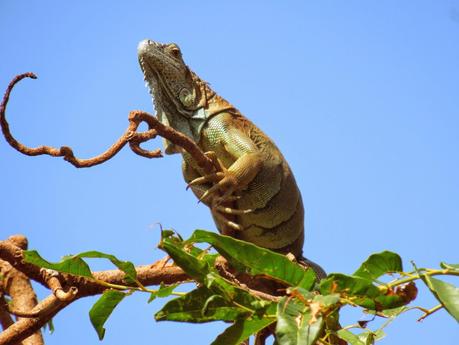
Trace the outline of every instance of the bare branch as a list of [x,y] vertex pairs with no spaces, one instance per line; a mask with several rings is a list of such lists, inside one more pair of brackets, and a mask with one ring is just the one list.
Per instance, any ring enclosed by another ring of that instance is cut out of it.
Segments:
[[[41,312],[39,317],[26,318],[22,318],[6,329],[0,334],[0,345],[13,345],[28,338],[43,327],[55,315],[66,306],[71,303],[71,301],[65,302],[60,301],[52,294],[45,299],[34,308],[38,310],[46,311],[46,315]],[[42,344],[44,343],[31,342],[28,344]]]
[[[9,125],[6,119],[6,107],[12,90],[19,81],[25,78],[30,78],[35,79],[38,77],[33,73],[29,72],[16,76],[9,84],[3,98],[0,108],[0,123],[4,137],[11,146],[18,151],[28,156],[47,155],[55,157],[62,157],[77,168],[85,168],[104,163],[113,157],[128,143],[132,151],[141,156],[148,158],[154,158],[163,157],[159,149],[149,151],[141,148],[140,144],[154,138],[159,135],[167,139],[178,146],[182,147],[186,151],[194,158],[198,165],[204,169],[207,173],[214,171],[214,166],[212,162],[199,148],[191,139],[172,128],[164,125],[153,116],[143,111],[132,111],[129,115],[129,125],[124,133],[113,145],[100,155],[87,159],[82,159],[75,157],[72,149],[67,146],[56,148],[49,146],[41,146],[34,148],[30,148],[16,140],[10,132]],[[149,128],[146,132],[137,132],[138,127],[142,122],[146,122]]]
[[[12,325],[14,322],[9,311],[8,303],[7,302],[4,297],[3,293],[0,293],[0,324],[3,330],[4,329],[5,329]],[[1,283],[2,282],[0,279],[0,290],[4,290]]]
[[[30,281],[27,275],[17,270],[8,262],[0,260],[0,270],[3,276],[3,291],[11,297],[12,301],[11,305],[3,304],[7,309],[10,314],[12,307],[20,312],[27,312],[35,308],[38,302]],[[40,330],[40,328],[26,339],[24,338],[22,345],[30,345],[34,344],[39,345],[44,343]],[[9,238],[7,241],[21,250],[27,249],[27,239],[23,236],[17,235]],[[21,319],[21,316],[15,313],[18,318],[18,323]],[[10,329],[11,325],[6,327]]]
[[[93,272],[94,280],[88,278],[58,273],[54,278],[59,280],[61,288],[65,290],[71,287],[78,289],[77,298],[99,294],[108,288],[97,283],[97,280],[112,284],[130,286],[124,279],[125,273],[119,270],[107,270],[105,271]],[[52,290],[58,286],[56,282],[50,283],[49,275],[43,274],[41,268],[25,262],[24,257],[23,250],[7,240],[5,241],[0,241],[0,259],[7,262],[30,278],[38,282]],[[183,270],[171,264],[165,265],[162,259],[151,265],[140,266],[136,267],[138,281],[145,285],[159,285],[162,281],[165,285],[190,280]]]
[[0,259],[8,263],[13,267],[19,271],[23,273],[28,277],[40,283],[46,287],[48,287],[44,278],[42,277],[40,268],[34,265],[24,262],[23,250],[19,247],[12,243],[11,241],[6,240],[4,241],[0,241]]
[[[57,312],[79,298],[103,293],[108,288],[97,281],[116,285],[130,286],[124,279],[126,274],[119,270],[112,270],[93,272],[94,279],[58,273],[50,274],[35,266],[25,262],[23,249],[16,245],[11,238],[19,239],[24,237],[15,236],[0,242],[0,263],[4,277],[3,282],[10,282],[12,272],[23,277],[29,277],[49,288],[54,292],[40,303],[32,305],[18,305],[15,300],[30,296],[30,291],[16,290],[25,296],[13,295],[14,307],[10,307],[5,303],[0,305],[0,316],[2,316],[2,323],[5,329],[0,335],[0,345],[9,344],[17,344],[22,340],[24,345],[35,332],[39,331]],[[165,264],[164,260],[160,260],[154,264],[136,267],[138,281],[144,286],[175,283],[190,280],[183,270],[171,264]],[[13,320],[7,317],[8,312],[20,317],[16,323],[12,324]],[[44,344],[36,339],[27,344]]]
[[[95,279],[55,272],[51,274],[32,264],[25,262],[23,249],[27,247],[27,240],[21,236],[0,242],[0,264],[14,271],[16,276],[20,276],[26,280],[30,287],[28,291],[23,293],[30,301],[24,305],[16,303],[15,296],[13,307],[8,306],[3,298],[0,302],[0,315],[2,319],[2,324],[7,327],[0,335],[0,345],[9,344],[17,344],[23,340],[26,345],[27,338],[37,332],[59,311],[77,299],[84,297],[103,293],[109,285],[131,286],[129,282],[125,281],[125,273],[119,270],[111,270],[92,273]],[[92,158],[84,159],[77,158],[70,147],[64,146],[57,148],[49,146],[29,147],[16,140],[11,133],[5,114],[8,101],[13,88],[21,80],[25,78],[37,79],[35,73],[25,73],[15,77],[8,86],[0,106],[0,125],[5,139],[14,149],[28,156],[46,155],[63,158],[77,168],[91,167],[105,162],[113,157],[128,143],[134,153],[147,158],[155,158],[162,157],[160,149],[146,150],[140,147],[141,144],[154,138],[158,135],[168,140],[190,154],[199,167],[207,174],[218,171],[219,167],[212,159],[205,155],[192,139],[170,127],[163,124],[150,114],[139,110],[130,112],[128,119],[130,124],[124,133],[114,144],[101,154]],[[138,282],[144,286],[164,284],[170,284],[191,280],[182,269],[172,264],[167,264],[163,259],[151,265],[136,267]],[[54,292],[44,300],[37,304],[35,294],[31,288],[29,279],[33,279]],[[275,300],[278,298],[265,292],[254,290],[249,286],[242,284],[247,291],[269,300]],[[148,125],[148,130],[143,132],[137,132],[139,125],[144,122]],[[19,317],[17,322],[12,325],[11,313]],[[38,339],[28,344],[43,344],[43,340]]]
[[[50,288],[54,292],[44,300],[32,308],[10,308],[10,312],[23,318],[7,328],[0,336],[0,345],[13,344],[26,338],[42,327],[59,311],[77,299],[103,293],[107,288],[107,284],[113,285],[131,286],[125,280],[125,273],[119,270],[111,270],[92,272],[94,279],[55,272],[41,269],[25,262],[23,250],[9,240],[0,241],[0,261],[15,268],[31,278]],[[153,264],[136,267],[137,279],[143,286],[147,286],[163,284],[172,284],[191,280],[189,276],[180,268],[168,262],[168,257],[158,261]],[[239,277],[234,277],[232,273],[222,268],[226,263],[226,259],[220,258],[217,265],[220,272],[227,278],[232,280],[250,293],[266,300],[277,301],[279,297],[257,289],[261,285],[239,281]]]
[[164,125],[153,116],[143,111],[136,110],[129,113],[129,121],[133,121],[135,119],[138,121],[145,121],[148,125],[150,129],[154,129],[158,135],[168,140],[174,144],[181,147],[192,156],[198,165],[208,173],[214,171],[215,167],[211,159],[206,156],[193,140],[192,140],[187,136],[169,126]]

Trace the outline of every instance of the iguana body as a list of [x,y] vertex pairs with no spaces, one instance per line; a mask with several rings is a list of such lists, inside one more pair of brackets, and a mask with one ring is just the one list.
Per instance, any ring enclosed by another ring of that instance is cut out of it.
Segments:
[[294,177],[288,164],[272,140],[228,102],[219,96],[203,81],[187,67],[182,58],[179,48],[174,44],[160,44],[146,39],[139,44],[138,51],[140,64],[153,97],[158,118],[164,123],[183,133],[192,139],[205,152],[219,162],[223,171],[206,176],[194,162],[190,156],[178,147],[166,141],[166,154],[182,153],[184,159],[183,172],[185,180],[199,199],[209,206],[219,231],[260,246],[284,253],[291,253],[301,260],[304,237],[304,211],[301,196]]

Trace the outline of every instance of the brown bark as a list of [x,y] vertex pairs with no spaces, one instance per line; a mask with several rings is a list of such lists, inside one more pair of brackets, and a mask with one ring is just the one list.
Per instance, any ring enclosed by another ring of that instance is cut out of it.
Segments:
[[[129,125],[125,132],[114,144],[101,154],[92,158],[86,159],[82,159],[75,157],[72,149],[67,146],[56,148],[49,146],[41,146],[33,148],[28,147],[17,140],[10,131],[8,123],[6,119],[6,109],[9,98],[13,88],[19,81],[25,78],[30,78],[35,79],[38,77],[33,73],[29,72],[16,76],[9,84],[3,98],[0,108],[0,125],[4,136],[6,140],[13,148],[22,153],[29,156],[48,155],[55,157],[62,157],[77,168],[85,168],[104,163],[113,157],[128,143],[133,152],[147,158],[156,158],[163,157],[159,149],[149,151],[141,148],[139,145],[159,135],[167,139],[173,143],[181,147],[191,155],[199,166],[208,172],[214,171],[214,164],[200,149],[192,140],[185,135],[168,126],[164,125],[153,116],[145,112],[136,110],[131,112],[128,117]],[[137,132],[138,127],[143,122],[147,123],[149,129],[144,132]]]
[[[19,312],[33,309],[38,303],[37,298],[30,281],[27,275],[17,270],[7,261],[0,260],[0,271],[3,277],[2,282],[2,289],[3,293],[9,295],[11,298],[12,303],[8,305],[3,297],[1,302],[2,306],[1,308],[2,320],[2,327],[5,329],[9,329],[13,326],[14,322],[12,318],[7,316],[10,309],[18,310]],[[21,344],[26,345],[40,345],[45,343],[39,328],[27,334],[30,335],[22,341]],[[27,239],[23,236],[17,235],[11,237],[5,241],[18,248],[21,250],[27,249]],[[17,317],[17,322],[19,322],[25,318]]]
[[[112,270],[93,272],[94,279],[55,272],[51,273],[25,262],[23,250],[11,238],[0,242],[0,269],[3,277],[1,287],[4,293],[10,296],[14,303],[8,306],[2,297],[0,301],[0,321],[4,330],[0,335],[0,345],[17,344],[44,344],[39,331],[54,315],[74,301],[80,298],[103,293],[108,288],[99,282],[125,286],[129,290],[129,285],[124,279],[124,272],[117,270]],[[144,286],[164,284],[170,284],[190,280],[181,268],[166,263],[164,259],[153,264],[136,267],[138,281]],[[46,298],[37,304],[36,296],[30,284],[29,278],[34,280],[49,288],[53,292]],[[11,314],[19,316],[15,323]],[[18,236],[14,238],[26,239]]]

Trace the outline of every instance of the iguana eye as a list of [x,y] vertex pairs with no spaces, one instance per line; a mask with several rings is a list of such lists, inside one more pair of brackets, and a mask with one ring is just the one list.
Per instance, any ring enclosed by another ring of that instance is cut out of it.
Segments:
[[181,52],[177,45],[173,45],[169,47],[169,52],[173,57],[177,58],[181,58]]

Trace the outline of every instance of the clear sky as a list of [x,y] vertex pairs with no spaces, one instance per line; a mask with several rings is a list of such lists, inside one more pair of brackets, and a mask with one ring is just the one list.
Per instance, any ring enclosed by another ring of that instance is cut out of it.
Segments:
[[[32,70],[40,79],[24,81],[15,89],[7,112],[11,127],[17,138],[29,145],[70,145],[80,157],[90,157],[103,151],[125,130],[130,109],[153,110],[137,60],[136,46],[144,38],[180,44],[186,62],[221,95],[229,100],[276,141],[291,165],[303,195],[306,212],[306,255],[321,263],[328,272],[352,273],[370,253],[391,249],[401,254],[409,271],[411,259],[423,267],[438,267],[440,260],[457,264],[459,236],[459,0],[319,1],[38,1],[0,0],[0,86],[3,90],[13,75]],[[0,139],[0,237],[18,233],[27,234],[31,246],[49,260],[58,260],[62,255],[94,249],[111,253],[138,264],[147,264],[163,256],[156,247],[159,237],[158,223],[175,229],[187,238],[195,228],[215,229],[206,207],[198,204],[181,179],[180,158],[172,155],[160,160],[146,160],[126,149],[105,165],[79,170],[58,158],[22,156]],[[208,344],[227,325],[219,324],[191,325],[153,321],[153,315],[164,301],[146,304],[147,295],[137,295],[124,300],[108,322],[104,344]],[[388,337],[380,344],[457,344],[459,329],[457,323],[442,310],[420,323],[415,321],[422,313],[412,310],[387,328]],[[47,344],[99,344],[87,312],[96,299],[90,298],[76,302],[55,318],[56,333],[46,336]],[[421,288],[418,304],[428,308],[437,303]],[[345,319],[347,323],[367,317],[349,310]],[[158,139],[150,147],[162,145]],[[111,267],[98,264],[97,269]]]

